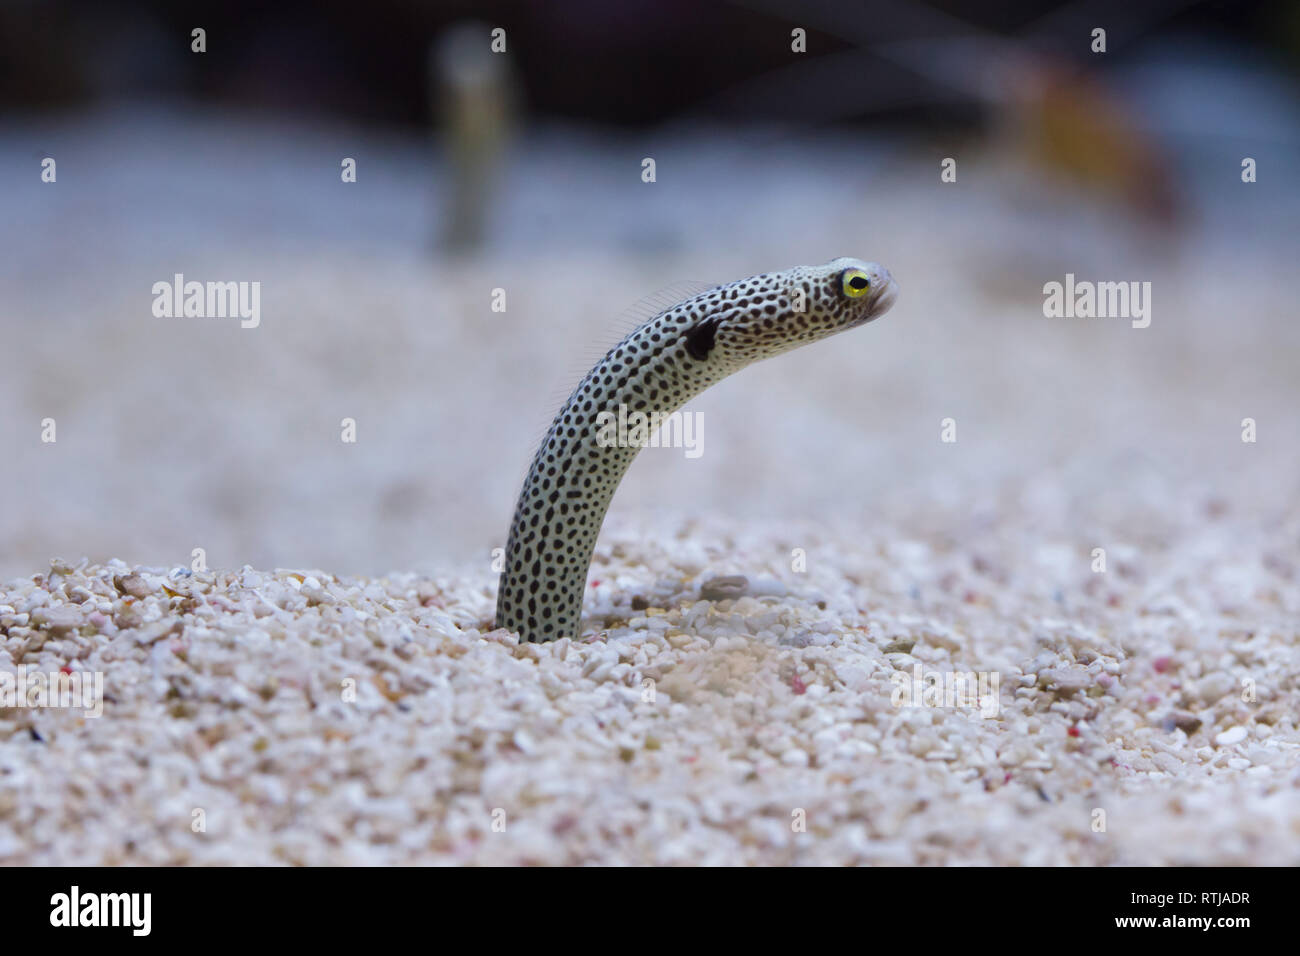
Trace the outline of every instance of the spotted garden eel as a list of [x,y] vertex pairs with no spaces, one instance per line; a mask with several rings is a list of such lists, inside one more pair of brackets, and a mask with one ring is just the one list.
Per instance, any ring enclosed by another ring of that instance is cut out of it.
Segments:
[[598,417],[603,410],[617,415],[621,404],[629,411],[669,414],[713,384],[751,363],[865,324],[889,310],[898,290],[887,268],[847,257],[824,264],[753,276],[707,290],[661,312],[634,329],[590,370],[557,414],[539,448],[524,483],[511,524],[498,593],[495,624],[535,643],[577,636],[586,582],[597,536],[615,491],[640,446],[608,446],[599,439]]

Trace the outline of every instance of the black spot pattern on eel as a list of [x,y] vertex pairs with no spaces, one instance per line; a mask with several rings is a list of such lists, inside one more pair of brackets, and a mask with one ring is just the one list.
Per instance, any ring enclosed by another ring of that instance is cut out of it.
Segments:
[[[842,257],[824,265],[753,276],[696,295],[648,319],[608,352],[582,380],[554,419],[525,480],[511,525],[497,597],[496,625],[517,632],[527,641],[546,641],[579,635],[582,602],[597,536],[617,486],[640,447],[603,447],[597,440],[599,413],[618,415],[620,404],[630,410],[669,415],[709,386],[749,364],[863,324],[883,314],[893,303],[897,291],[888,271],[880,265]],[[865,292],[848,282],[861,272],[870,285]]]

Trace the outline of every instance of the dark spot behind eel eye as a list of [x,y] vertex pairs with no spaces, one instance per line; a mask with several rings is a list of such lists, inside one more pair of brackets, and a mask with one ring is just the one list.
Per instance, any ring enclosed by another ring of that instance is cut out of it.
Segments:
[[687,353],[694,359],[701,361],[705,360],[714,346],[716,333],[720,320],[719,318],[707,318],[698,323],[687,332],[685,338]]

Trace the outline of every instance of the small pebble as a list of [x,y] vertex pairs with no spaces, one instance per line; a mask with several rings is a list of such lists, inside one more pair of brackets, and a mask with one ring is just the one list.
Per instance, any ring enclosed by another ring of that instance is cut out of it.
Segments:
[[1194,715],[1184,711],[1176,711],[1167,715],[1162,722],[1162,726],[1166,731],[1181,730],[1189,736],[1197,731],[1202,725],[1202,721]]
[[748,593],[748,581],[746,577],[738,575],[715,577],[703,583],[700,588],[700,597],[707,601],[719,601],[740,598]]
[[781,761],[785,766],[796,767],[807,767],[809,764],[809,756],[807,752],[801,749],[796,748],[792,748],[785,751],[781,757]]
[[138,599],[148,596],[153,590],[140,574],[134,572],[124,576],[120,575],[114,577],[114,584],[118,590],[124,594]]
[[78,628],[86,624],[86,617],[78,607],[56,606],[54,607],[41,607],[31,611],[31,621],[33,625],[46,630],[53,634],[61,634]]
[[1217,671],[1209,674],[1196,683],[1195,692],[1196,698],[1206,705],[1212,705],[1234,689],[1235,683],[1230,675],[1222,671]]
[[1246,739],[1248,733],[1245,727],[1237,725],[1215,736],[1215,743],[1220,746],[1232,746]]

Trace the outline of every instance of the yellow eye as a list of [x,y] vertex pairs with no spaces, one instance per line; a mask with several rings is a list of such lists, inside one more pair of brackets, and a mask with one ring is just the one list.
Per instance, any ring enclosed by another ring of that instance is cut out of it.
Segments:
[[844,272],[842,276],[842,288],[845,295],[854,298],[866,295],[870,287],[870,281],[866,274],[860,270],[850,269]]

